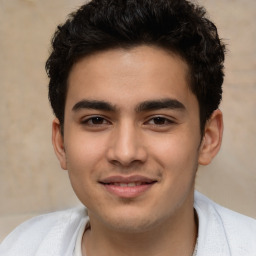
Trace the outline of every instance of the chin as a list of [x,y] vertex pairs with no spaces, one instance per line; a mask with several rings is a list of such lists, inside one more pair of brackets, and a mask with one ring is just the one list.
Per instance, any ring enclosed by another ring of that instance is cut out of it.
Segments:
[[102,223],[110,229],[114,230],[118,232],[130,234],[128,233],[142,233],[152,229],[158,225],[161,221],[162,218],[158,218],[161,216],[157,216],[156,213],[149,214],[150,212],[151,211],[144,209],[145,210],[139,209],[135,207],[131,207],[130,209],[127,209],[127,207],[123,207],[123,209],[119,210],[116,209],[114,212],[107,212],[103,215],[97,217],[100,217]]
[[134,216],[134,218],[129,217],[129,218],[120,217],[112,222],[108,222],[108,225],[113,229],[114,229],[119,232],[130,233],[142,233],[147,231],[151,229],[155,226],[154,223],[155,222],[151,220],[147,220],[144,218],[139,218]]

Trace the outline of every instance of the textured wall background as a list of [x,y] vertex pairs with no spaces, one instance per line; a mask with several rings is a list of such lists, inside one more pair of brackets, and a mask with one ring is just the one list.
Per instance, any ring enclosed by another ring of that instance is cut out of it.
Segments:
[[[57,24],[63,22],[67,14],[75,9],[85,1],[77,0],[0,0],[0,158],[0,240],[19,223],[31,216],[46,212],[73,206],[79,203],[75,197],[70,186],[66,172],[60,169],[51,145],[51,121],[53,117],[47,98],[47,78],[44,71],[44,66],[48,53],[50,39]],[[224,98],[221,108],[224,113],[225,128],[223,145],[220,153],[211,166],[200,168],[196,184],[197,189],[223,205],[256,218],[256,71],[256,27],[255,23],[256,9],[256,2],[252,0],[199,0],[207,8],[209,15],[216,23],[221,36],[228,45],[228,49],[226,65],[226,78],[224,86]]]

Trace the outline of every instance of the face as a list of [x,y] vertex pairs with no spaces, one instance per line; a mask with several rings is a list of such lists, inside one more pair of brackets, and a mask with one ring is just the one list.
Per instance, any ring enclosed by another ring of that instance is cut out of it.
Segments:
[[63,168],[68,170],[71,183],[76,194],[83,204],[87,206],[91,222],[114,229],[132,231],[147,230],[183,214],[185,212],[193,209],[193,195],[195,174],[203,151],[201,143],[199,113],[199,108],[196,96],[190,92],[188,85],[188,66],[182,59],[175,55],[158,48],[146,46],[140,46],[128,50],[122,49],[110,50],[86,57],[75,64],[69,75],[67,96],[65,110],[64,137],[61,136],[59,125],[56,119],[53,125],[53,141],[57,155]]

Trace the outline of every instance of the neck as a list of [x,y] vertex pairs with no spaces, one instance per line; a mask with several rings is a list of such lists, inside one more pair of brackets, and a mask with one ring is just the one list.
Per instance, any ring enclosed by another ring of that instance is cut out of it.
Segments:
[[196,242],[197,234],[197,223],[195,214],[192,207],[191,212],[185,211],[177,214],[163,223],[143,232],[130,233],[122,232],[118,230],[109,229],[91,221],[91,229],[84,233],[82,248],[83,248],[83,255],[89,256],[99,255],[110,256],[122,256],[126,255],[133,256],[133,255],[148,256],[158,255],[159,256],[172,256],[176,255],[183,256],[192,256]]

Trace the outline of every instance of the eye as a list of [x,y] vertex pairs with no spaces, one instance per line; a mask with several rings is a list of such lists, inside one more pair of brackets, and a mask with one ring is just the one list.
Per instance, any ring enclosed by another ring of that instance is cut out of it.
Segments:
[[94,116],[89,118],[88,118],[81,121],[82,124],[85,125],[94,126],[107,125],[111,123],[103,117],[99,116]]
[[157,117],[151,118],[147,123],[151,125],[160,126],[162,126],[172,124],[175,122],[171,120],[164,117],[158,116]]

